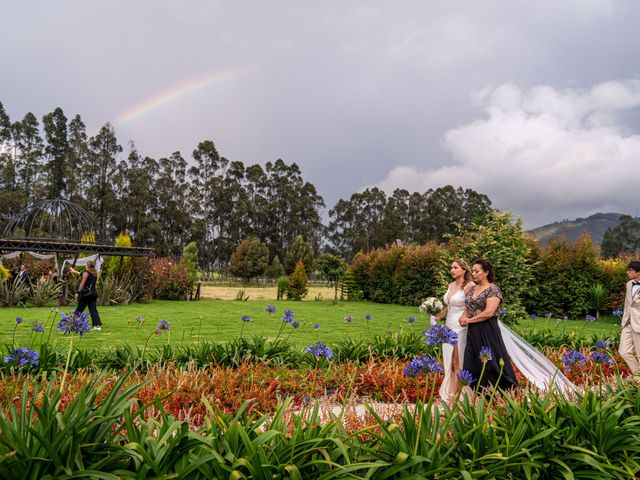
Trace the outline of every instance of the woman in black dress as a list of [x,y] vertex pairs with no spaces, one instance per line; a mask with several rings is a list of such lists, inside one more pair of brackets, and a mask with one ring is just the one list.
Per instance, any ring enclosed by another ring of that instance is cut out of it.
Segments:
[[[102,323],[98,313],[96,304],[98,296],[96,285],[98,272],[96,270],[94,262],[88,261],[86,265],[86,269],[81,276],[81,281],[77,291],[78,299],[78,305],[76,312],[82,313],[88,305],[89,312],[91,316],[93,330],[101,330]],[[75,269],[70,268],[71,273],[78,273]]]
[[[475,284],[467,292],[465,300],[465,310],[459,321],[461,326],[468,326],[467,341],[464,355],[463,368],[471,373],[474,379],[472,386],[479,382],[482,387],[493,385],[506,389],[517,386],[517,380],[499,328],[496,312],[502,301],[502,294],[498,286],[493,283],[495,275],[491,263],[484,259],[478,258],[473,261],[471,273]],[[490,349],[490,355],[485,354],[487,348]],[[502,359],[504,366],[499,365]],[[481,359],[481,349],[483,354]]]

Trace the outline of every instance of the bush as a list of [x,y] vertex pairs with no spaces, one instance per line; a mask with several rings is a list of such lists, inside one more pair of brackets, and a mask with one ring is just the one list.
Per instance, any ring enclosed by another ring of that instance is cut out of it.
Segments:
[[183,266],[164,258],[156,258],[151,260],[143,282],[142,297],[151,297],[156,299],[173,300],[186,300],[193,286],[193,283],[189,275],[187,268]]
[[242,278],[247,282],[256,277],[263,275],[267,269],[269,252],[268,247],[260,242],[260,240],[254,237],[249,237],[240,243],[231,257],[229,266],[229,270],[232,275]]
[[567,315],[574,318],[585,315],[589,310],[591,303],[591,289],[601,276],[598,270],[598,249],[592,245],[590,237],[584,235],[572,244],[563,239],[552,240],[541,254],[538,260],[538,264],[534,270],[532,283],[536,288],[535,293],[527,299],[527,309],[531,312],[542,314],[550,313],[554,316],[560,317]]
[[292,274],[290,275],[287,288],[287,299],[299,301],[306,296],[308,292],[307,283],[308,279],[303,262],[302,261],[298,261]]
[[271,264],[268,268],[266,272],[266,276],[271,279],[276,279],[281,277],[285,275],[284,267],[282,265],[278,256],[276,255],[273,259]]

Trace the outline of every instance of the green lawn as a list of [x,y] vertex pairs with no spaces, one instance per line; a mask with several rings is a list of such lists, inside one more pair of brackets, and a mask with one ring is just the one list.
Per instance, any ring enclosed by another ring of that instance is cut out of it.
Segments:
[[[331,301],[283,301],[273,302],[277,309],[276,315],[269,315],[263,311],[268,301],[244,301],[201,300],[197,302],[182,302],[154,301],[149,304],[139,304],[98,308],[104,325],[101,332],[91,332],[79,341],[73,343],[80,348],[105,349],[126,342],[142,347],[159,320],[166,319],[171,323],[170,335],[151,336],[149,347],[169,341],[173,346],[198,342],[202,340],[215,341],[227,341],[241,334],[245,336],[257,335],[275,338],[284,322],[280,320],[285,309],[291,309],[300,325],[297,330],[286,324],[280,335],[299,347],[305,347],[318,340],[331,344],[347,337],[367,339],[375,335],[411,329],[426,330],[428,321],[413,307],[380,304],[368,302],[341,302],[334,306]],[[51,308],[0,308],[0,344],[11,343],[16,317],[21,317],[26,321],[17,327],[16,342],[18,346],[35,345],[50,335],[53,342],[67,341],[56,329],[50,333],[48,328],[52,321]],[[609,335],[617,328],[618,319],[608,318],[590,323],[583,320],[556,321],[543,319],[526,320],[521,327],[535,329],[550,328],[560,333],[563,329],[589,335],[593,333]],[[44,334],[31,332],[31,322],[36,320],[44,322],[47,329]],[[416,317],[418,321],[412,326],[408,325],[406,319],[411,316]],[[344,317],[351,314],[355,319],[353,323],[346,323]],[[250,316],[252,321],[246,324],[240,319],[244,315]],[[145,318],[144,325],[139,325],[136,319],[137,315]],[[373,318],[368,323],[364,318],[364,314],[370,314]],[[321,327],[316,331],[312,326],[317,323]]]

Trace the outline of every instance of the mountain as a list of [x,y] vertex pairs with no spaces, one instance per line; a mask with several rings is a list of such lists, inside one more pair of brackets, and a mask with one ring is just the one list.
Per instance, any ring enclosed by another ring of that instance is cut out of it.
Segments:
[[604,234],[609,228],[617,226],[620,222],[620,213],[597,213],[585,218],[578,218],[574,220],[565,220],[536,228],[528,231],[538,242],[541,246],[546,246],[550,239],[560,237],[564,237],[567,241],[572,242],[585,233],[590,234],[593,243],[597,245],[601,244]]

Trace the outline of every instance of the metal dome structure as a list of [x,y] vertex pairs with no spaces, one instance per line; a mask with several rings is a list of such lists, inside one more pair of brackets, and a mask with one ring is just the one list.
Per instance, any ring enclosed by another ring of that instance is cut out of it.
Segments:
[[85,210],[72,202],[60,199],[40,201],[29,206],[13,218],[6,226],[3,234],[3,238],[26,239],[45,239],[54,241],[96,243],[95,235],[99,232],[96,220]]

